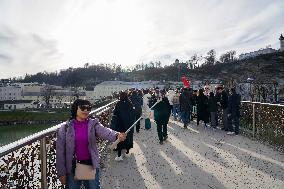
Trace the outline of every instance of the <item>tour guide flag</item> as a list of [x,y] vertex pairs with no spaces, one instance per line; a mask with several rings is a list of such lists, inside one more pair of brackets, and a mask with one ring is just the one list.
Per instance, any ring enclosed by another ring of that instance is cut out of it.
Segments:
[[190,88],[190,84],[188,80],[187,80],[185,76],[184,76],[181,78],[184,85],[184,87],[189,88]]

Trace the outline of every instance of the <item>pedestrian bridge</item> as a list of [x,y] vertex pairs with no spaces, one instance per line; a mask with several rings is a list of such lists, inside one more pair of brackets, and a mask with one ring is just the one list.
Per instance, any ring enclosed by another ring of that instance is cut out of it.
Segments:
[[126,157],[120,162],[113,161],[117,153],[109,150],[106,166],[102,172],[102,188],[127,188],[131,189],[135,188],[168,189],[180,188],[183,189],[223,189],[240,188],[247,189],[252,188],[283,189],[284,183],[284,155],[258,142],[241,135],[235,136],[228,136],[224,131],[218,130],[213,131],[211,128],[204,128],[193,123],[188,129],[184,129],[182,124],[171,120],[168,126],[168,131],[169,137],[163,145],[159,145],[156,129],[153,122],[151,130],[142,130],[134,135],[134,147]]
[[[242,107],[241,130],[243,135],[233,136],[228,136],[224,131],[198,126],[193,121],[188,129],[183,129],[182,123],[171,120],[168,126],[169,137],[163,145],[159,144],[155,125],[152,120],[152,128],[148,130],[141,129],[140,133],[134,133],[134,147],[121,163],[114,160],[116,153],[108,148],[106,142],[100,140],[100,152],[102,161],[101,184],[103,189],[123,188],[138,188],[169,189],[173,188],[190,189],[198,188],[205,189],[257,188],[282,189],[284,185],[284,156],[283,152],[284,142],[284,132],[283,127],[284,107],[266,104],[243,102]],[[56,177],[55,162],[55,150],[56,132],[60,125],[51,128],[0,148],[0,188],[63,188]],[[111,112],[114,102],[91,112],[97,118],[106,126],[111,116]]]

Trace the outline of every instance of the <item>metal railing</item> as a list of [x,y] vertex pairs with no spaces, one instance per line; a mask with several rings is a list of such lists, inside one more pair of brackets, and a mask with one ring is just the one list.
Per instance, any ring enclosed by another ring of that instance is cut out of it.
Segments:
[[[0,189],[13,188],[40,188],[44,189],[51,188],[60,188],[61,185],[57,178],[56,173],[55,165],[56,161],[56,135],[59,128],[67,122],[62,123],[57,125],[19,140],[4,146],[0,147]],[[113,107],[117,101],[115,101],[90,112],[91,115],[98,118],[103,125],[107,126],[111,118],[111,112]],[[103,144],[101,140],[99,146],[101,152],[106,144]]]
[[284,151],[284,105],[276,104],[263,103],[257,102],[244,101],[241,103],[241,107],[240,128],[243,133],[263,142],[268,143],[276,147],[279,151]]
[[[277,148],[277,150],[284,152],[284,105],[255,102],[247,101],[242,101],[241,104],[240,129],[243,135],[249,136],[262,142],[268,143],[272,145]],[[222,126],[222,112],[219,108],[218,115],[218,121]],[[193,107],[193,115],[196,116],[197,112],[196,107]]]

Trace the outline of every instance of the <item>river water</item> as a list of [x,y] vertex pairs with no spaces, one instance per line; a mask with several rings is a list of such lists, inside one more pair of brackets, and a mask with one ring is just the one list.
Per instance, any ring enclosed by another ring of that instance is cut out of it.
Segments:
[[0,126],[0,146],[2,146],[10,143],[25,137],[53,126],[54,125],[11,125],[7,126]]

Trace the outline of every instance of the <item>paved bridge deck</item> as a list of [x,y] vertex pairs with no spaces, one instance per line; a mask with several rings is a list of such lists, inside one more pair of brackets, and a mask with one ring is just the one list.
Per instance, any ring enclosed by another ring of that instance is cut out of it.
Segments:
[[102,172],[102,189],[118,188],[125,189],[140,189],[144,188],[159,189],[170,189],[174,188],[185,189],[224,189],[241,188],[245,189],[254,188],[277,189],[284,189],[284,155],[257,141],[254,141],[244,136],[227,136],[225,132],[220,130],[214,131],[210,128],[205,129],[200,126],[198,128],[194,122],[188,130],[182,129],[182,124],[178,122],[170,121],[168,128],[169,139],[162,145],[159,144],[155,125],[152,121],[152,128],[148,130],[141,129],[140,133],[134,135],[134,147],[128,156],[121,162],[113,161],[117,153],[110,151],[106,166]]

